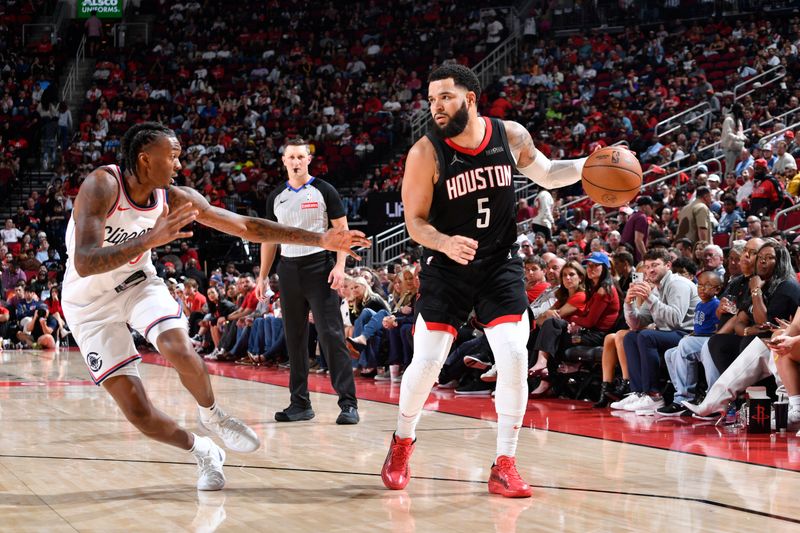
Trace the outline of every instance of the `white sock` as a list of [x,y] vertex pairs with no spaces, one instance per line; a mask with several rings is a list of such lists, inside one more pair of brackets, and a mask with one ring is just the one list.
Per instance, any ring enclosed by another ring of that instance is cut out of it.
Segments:
[[497,456],[505,455],[511,457],[515,456],[519,431],[526,408],[528,398],[527,375],[527,350],[526,345],[529,334],[527,318],[524,314],[519,322],[505,323],[486,329],[485,333],[496,359],[497,379],[495,398],[495,407],[498,414]]
[[800,408],[800,395],[794,395],[788,397],[790,406],[797,408]]
[[210,438],[200,436],[193,434],[194,439],[194,443],[190,451],[192,454],[202,456],[209,454],[212,448],[213,442]]
[[415,438],[415,428],[420,418],[422,409],[438,376],[442,365],[449,351],[453,341],[453,336],[446,332],[428,330],[423,318],[419,315],[416,322],[414,336],[414,358],[404,374],[401,385],[396,435],[400,439]]
[[217,405],[215,402],[212,406],[206,408],[199,405],[198,404],[198,408],[200,415],[202,422],[207,422],[211,420],[216,413]]
[[502,456],[514,457],[516,450],[520,428],[522,423],[523,417],[510,415],[498,414],[497,446],[496,451],[497,457]]
[[415,428],[419,420],[421,413],[418,412],[416,415],[409,415],[411,416],[404,415],[402,411],[398,412],[397,427],[395,434],[398,439],[416,439]]

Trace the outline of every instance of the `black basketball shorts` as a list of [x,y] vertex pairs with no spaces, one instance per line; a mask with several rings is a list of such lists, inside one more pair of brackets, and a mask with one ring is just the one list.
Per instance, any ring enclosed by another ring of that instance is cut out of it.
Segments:
[[466,266],[459,265],[436,254],[423,261],[420,277],[419,298],[415,306],[415,313],[422,315],[428,329],[451,332],[454,336],[474,308],[478,322],[487,327],[506,322],[517,322],[529,306],[525,290],[523,261],[516,255],[503,255],[474,261]]

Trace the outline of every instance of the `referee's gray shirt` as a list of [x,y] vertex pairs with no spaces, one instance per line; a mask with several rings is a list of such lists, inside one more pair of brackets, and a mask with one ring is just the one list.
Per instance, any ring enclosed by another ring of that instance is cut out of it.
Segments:
[[[276,188],[268,197],[266,203],[266,218],[282,224],[299,228],[314,232],[324,232],[330,228],[330,220],[344,217],[346,213],[340,197],[334,187],[323,180],[311,176],[309,181],[298,189],[292,188],[287,181],[284,186]],[[325,249],[319,247],[288,244],[281,244],[281,255],[285,257],[299,257],[319,253]]]

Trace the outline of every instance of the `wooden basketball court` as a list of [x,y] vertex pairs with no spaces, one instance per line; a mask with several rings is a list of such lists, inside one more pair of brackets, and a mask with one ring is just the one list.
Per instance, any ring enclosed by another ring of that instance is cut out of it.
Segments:
[[[517,454],[522,476],[535,487],[534,498],[513,501],[488,494],[486,485],[495,447],[494,413],[491,398],[454,398],[452,391],[433,392],[418,431],[417,449],[411,463],[413,479],[405,491],[386,491],[378,477],[395,421],[399,385],[358,381],[362,422],[356,426],[336,426],[338,407],[325,377],[311,376],[312,399],[317,416],[313,421],[287,424],[274,423],[273,413],[288,404],[288,371],[209,364],[219,404],[251,424],[263,440],[262,448],[250,456],[229,452],[226,464],[227,487],[219,493],[197,493],[196,468],[190,454],[146,439],[126,422],[106,392],[92,384],[78,352],[4,351],[0,357],[0,531],[288,531],[292,532],[375,531],[405,532],[622,531],[800,531],[800,508],[795,501],[800,489],[800,437],[752,437],[685,420],[657,420],[651,417],[619,417],[579,402],[531,401]],[[139,369],[155,404],[196,432],[196,406],[161,358],[149,355]]]

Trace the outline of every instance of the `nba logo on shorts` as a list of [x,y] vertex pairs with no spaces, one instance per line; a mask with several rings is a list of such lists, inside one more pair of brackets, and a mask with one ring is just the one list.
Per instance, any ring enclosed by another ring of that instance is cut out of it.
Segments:
[[99,355],[95,352],[90,352],[87,356],[87,360],[90,368],[93,372],[97,372],[102,366],[103,362]]

